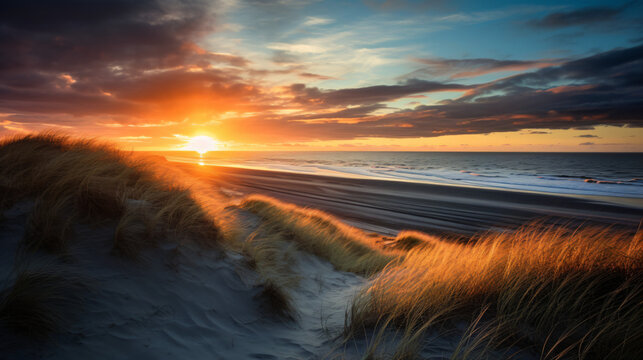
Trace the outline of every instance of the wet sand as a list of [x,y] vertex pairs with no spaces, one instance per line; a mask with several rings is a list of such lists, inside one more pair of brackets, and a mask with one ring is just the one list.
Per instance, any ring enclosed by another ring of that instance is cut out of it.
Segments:
[[634,230],[638,227],[643,216],[643,200],[634,199],[582,198],[574,196],[563,196],[539,193],[393,181],[356,179],[237,168],[180,164],[185,169],[197,176],[220,187],[226,195],[234,197],[255,193],[271,196],[294,204],[321,209],[341,218],[350,224],[369,230],[385,234],[393,234],[402,229],[414,229],[436,234],[458,234],[465,235],[496,228],[514,227],[536,219],[543,219],[548,222],[596,223],[613,225]]

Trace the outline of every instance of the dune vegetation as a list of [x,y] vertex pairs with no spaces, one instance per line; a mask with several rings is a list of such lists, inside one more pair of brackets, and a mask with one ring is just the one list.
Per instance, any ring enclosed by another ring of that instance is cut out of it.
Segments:
[[640,357],[643,338],[643,232],[634,234],[605,227],[551,225],[535,222],[513,231],[483,233],[464,241],[444,239],[414,231],[402,231],[395,238],[373,237],[321,211],[302,208],[262,196],[250,196],[240,206],[258,214],[305,250],[327,259],[338,269],[371,275],[370,284],[355,297],[347,317],[345,337],[349,339],[363,335],[367,329],[377,330],[367,354],[375,355],[387,332],[394,332],[400,339],[392,358],[415,358],[427,331],[438,328],[443,330],[463,321],[469,324],[453,358],[485,358],[485,352],[507,349],[506,357],[521,351],[537,355],[544,359],[619,359]]
[[[365,287],[358,292],[347,309],[343,337],[344,343],[370,335],[364,358],[416,359],[432,333],[456,333],[460,341],[451,355],[453,359],[470,359],[527,354],[545,359],[634,359],[643,357],[643,235],[607,227],[581,226],[576,228],[532,223],[517,229],[479,234],[467,239],[444,238],[413,231],[401,231],[394,239],[351,227],[323,211],[295,206],[261,195],[248,195],[232,208],[252,213],[258,224],[244,228],[233,215],[222,215],[221,209],[229,205],[208,193],[211,189],[179,173],[163,161],[126,153],[96,141],[75,139],[54,132],[6,139],[0,143],[0,218],[5,211],[23,204],[29,210],[13,269],[0,290],[0,326],[34,338],[45,338],[69,320],[68,308],[81,303],[82,283],[62,268],[74,259],[70,247],[84,240],[76,236],[77,226],[112,226],[111,253],[128,261],[139,260],[142,252],[165,242],[192,242],[201,248],[239,252],[245,256],[247,267],[255,271],[261,288],[256,294],[265,310],[289,324],[298,317],[291,295],[301,281],[292,266],[298,251],[305,251],[328,261],[335,269],[368,277]],[[58,261],[53,268],[29,266],[27,255],[45,255]]]
[[327,260],[333,264],[338,270],[354,272],[359,274],[370,275],[383,269],[389,262],[402,254],[396,250],[388,248],[381,243],[376,242],[382,238],[374,234],[372,236],[356,228],[346,225],[332,216],[319,210],[303,208],[288,204],[269,197],[258,195],[253,195],[245,198],[239,206],[256,214],[276,229],[283,232],[284,236],[296,242],[302,249]]
[[72,309],[79,304],[78,293],[82,290],[81,285],[72,275],[59,271],[53,271],[49,269],[34,269],[21,271],[16,277],[11,286],[0,293],[0,323],[18,333],[36,339],[43,339],[48,337],[62,326],[74,315]]
[[186,185],[177,184],[176,177],[163,170],[163,164],[150,159],[143,159],[92,140],[81,140],[54,133],[45,133],[5,139],[0,144],[0,214],[15,205],[24,204],[31,209],[15,261],[16,267],[5,281],[4,288],[0,290],[0,323],[28,335],[43,337],[59,327],[67,315],[63,310],[78,302],[75,283],[56,266],[34,269],[29,267],[30,255],[43,252],[60,258],[64,263],[70,261],[69,248],[72,243],[84,241],[75,237],[75,228],[80,224],[91,226],[110,225],[115,228],[112,245],[112,254],[135,260],[143,250],[166,240],[179,241],[190,240],[208,248],[217,247],[223,235],[210,209],[196,199]]
[[272,313],[278,316],[292,319],[296,314],[289,292],[298,285],[299,279],[291,267],[295,257],[293,243],[286,240],[282,233],[265,225],[260,227],[241,242],[242,251],[247,257],[250,267],[257,271],[264,285],[260,295],[266,306],[266,313]]
[[643,338],[643,253],[641,233],[634,235],[605,228],[573,228],[532,224],[512,232],[480,234],[466,243],[433,242],[428,246],[414,249],[373,277],[371,284],[354,299],[347,333],[357,333],[363,328],[386,324],[403,328],[405,335],[404,346],[417,341],[429,327],[462,321],[470,321],[472,325],[463,341],[461,353],[476,359],[491,344],[539,354],[541,358],[620,359],[640,357]]
[[6,209],[19,201],[28,200],[35,202],[29,219],[24,240],[25,247],[34,250],[42,249],[48,252],[62,254],[73,237],[73,224],[77,221],[93,222],[111,220],[117,222],[117,229],[114,239],[114,252],[133,258],[145,247],[153,244],[169,232],[190,236],[206,245],[216,245],[221,235],[217,224],[204,206],[198,202],[186,186],[177,185],[174,179],[159,171],[163,166],[148,159],[141,159],[96,141],[74,139],[53,132],[7,139],[0,143],[0,181],[2,193],[2,208]]

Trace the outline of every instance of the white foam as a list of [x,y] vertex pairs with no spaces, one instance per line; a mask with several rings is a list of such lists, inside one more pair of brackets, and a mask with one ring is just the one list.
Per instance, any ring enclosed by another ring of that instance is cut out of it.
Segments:
[[[361,166],[353,166],[337,165],[343,161],[304,160],[296,159],[272,157],[264,158],[234,159],[221,159],[205,160],[204,164],[308,174],[358,178],[406,181],[424,183],[459,185],[489,188],[577,195],[606,196],[632,198],[639,199],[643,198],[643,182],[637,180],[587,179],[581,177],[539,176],[535,174],[519,174],[501,168],[490,170],[486,172],[480,170],[433,168],[425,169],[408,166],[383,165],[375,164],[368,166],[368,161],[363,161]],[[168,157],[168,160],[188,162],[194,162],[189,158],[176,158]]]

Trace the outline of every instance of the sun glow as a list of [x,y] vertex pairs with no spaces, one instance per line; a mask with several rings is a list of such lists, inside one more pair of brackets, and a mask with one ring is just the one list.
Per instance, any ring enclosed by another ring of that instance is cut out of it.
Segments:
[[210,137],[206,136],[197,136],[189,139],[183,150],[188,150],[195,151],[202,155],[210,151],[215,151],[219,149],[219,143]]

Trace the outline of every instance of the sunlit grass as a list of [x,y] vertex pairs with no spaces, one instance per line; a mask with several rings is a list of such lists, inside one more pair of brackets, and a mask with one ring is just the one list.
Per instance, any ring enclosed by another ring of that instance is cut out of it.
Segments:
[[518,344],[546,358],[636,358],[643,340],[643,284],[641,274],[643,262],[643,246],[640,233],[636,236],[606,228],[587,227],[576,229],[561,227],[545,227],[536,224],[524,227],[514,232],[488,233],[477,236],[468,243],[435,242],[430,246],[410,250],[404,258],[391,264],[372,278],[371,285],[355,298],[347,331],[352,334],[366,327],[375,327],[385,319],[399,327],[422,331],[422,324],[473,319],[484,313],[477,325],[488,327],[485,331],[469,331],[500,345]]
[[2,211],[21,201],[36,201],[26,229],[25,242],[31,250],[39,249],[54,253],[64,253],[73,236],[73,225],[79,221],[100,222],[112,220],[118,223],[113,247],[117,253],[133,257],[144,248],[169,235],[179,238],[189,237],[203,245],[213,245],[219,242],[221,235],[210,205],[212,199],[190,190],[192,184],[183,177],[172,173],[162,162],[138,157],[92,140],[76,139],[53,132],[5,139],[0,144],[0,177],[3,192]]
[[347,319],[345,333],[347,339],[363,335],[367,329],[376,330],[365,358],[376,357],[388,334],[394,333],[398,340],[394,352],[388,355],[396,359],[415,358],[429,329],[447,330],[462,322],[469,324],[453,354],[452,359],[479,359],[500,351],[509,357],[522,350],[546,359],[603,359],[638,358],[643,335],[643,277],[643,243],[641,235],[605,227],[584,226],[577,228],[532,223],[514,231],[482,233],[465,242],[445,239],[414,231],[402,231],[394,238],[376,237],[344,224],[329,214],[313,209],[302,208],[263,196],[249,196],[240,206],[253,212],[303,249],[329,260],[337,269],[371,276],[369,285],[354,298]]
[[288,237],[297,242],[302,249],[328,260],[339,270],[353,272],[361,274],[372,274],[382,269],[392,260],[399,256],[401,252],[387,248],[375,241],[380,238],[371,236],[360,230],[345,224],[333,217],[319,210],[302,208],[281,202],[275,199],[263,196],[254,195],[245,199],[240,206],[260,216],[267,222],[284,233]]
[[[355,338],[369,330],[374,336],[364,356],[376,359],[392,332],[397,340],[390,358],[399,359],[416,358],[430,329],[442,331],[463,322],[469,324],[451,357],[455,359],[485,358],[490,352],[506,351],[507,357],[520,350],[548,359],[631,359],[642,358],[643,324],[643,236],[605,227],[585,227],[545,226],[536,222],[514,231],[481,233],[464,242],[441,238],[414,231],[402,231],[393,239],[361,231],[322,211],[294,206],[268,197],[255,195],[245,198],[239,206],[259,216],[263,224],[246,239],[231,217],[221,224],[216,221],[221,205],[208,186],[174,172],[162,162],[141,158],[89,140],[79,140],[55,134],[41,134],[8,139],[0,143],[0,213],[22,201],[32,203],[21,245],[28,252],[43,252],[64,256],[75,241],[74,226],[80,223],[113,225],[113,253],[135,260],[142,251],[170,238],[176,241],[191,240],[205,247],[223,245],[245,254],[260,279],[259,301],[271,312],[295,320],[297,312],[290,295],[299,280],[292,270],[296,248],[328,260],[336,269],[370,276],[368,284],[354,299],[346,316],[345,339]],[[6,285],[0,297],[0,322],[14,330],[40,338],[56,330],[64,316],[59,307],[66,297],[59,290],[67,283],[57,274],[23,272]]]
[[247,257],[249,265],[259,274],[261,291],[259,297],[266,306],[266,311],[288,319],[294,319],[296,311],[292,302],[290,291],[294,291],[299,282],[299,278],[292,266],[295,261],[294,244],[284,238],[283,233],[263,225],[250,235],[242,244],[242,251]]

